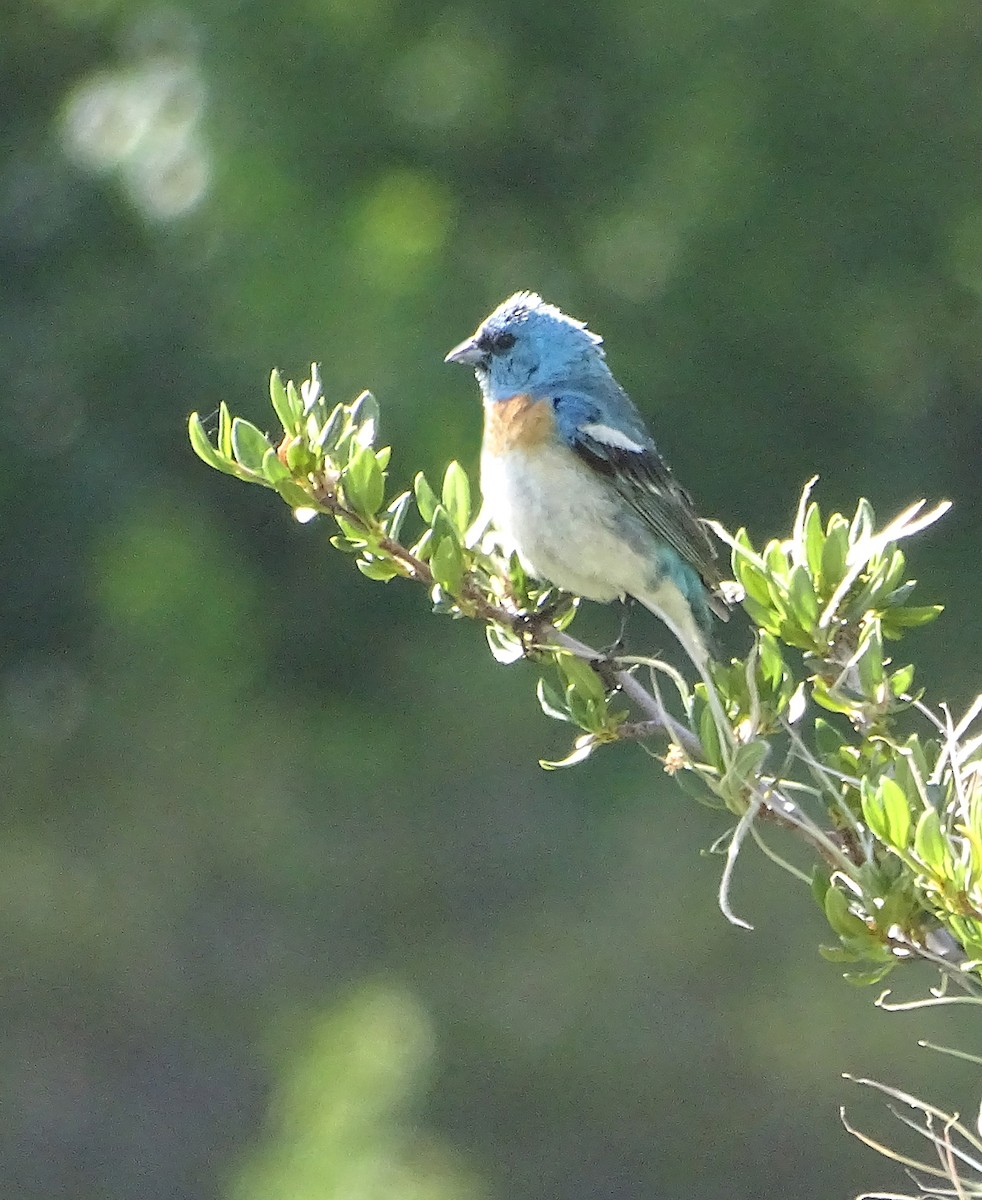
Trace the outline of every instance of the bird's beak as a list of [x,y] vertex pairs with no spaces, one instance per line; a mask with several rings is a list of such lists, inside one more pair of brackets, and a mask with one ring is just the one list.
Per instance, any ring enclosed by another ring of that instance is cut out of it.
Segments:
[[444,359],[444,363],[457,363],[474,366],[478,365],[484,358],[484,353],[479,347],[475,338],[471,337],[465,340],[451,350]]

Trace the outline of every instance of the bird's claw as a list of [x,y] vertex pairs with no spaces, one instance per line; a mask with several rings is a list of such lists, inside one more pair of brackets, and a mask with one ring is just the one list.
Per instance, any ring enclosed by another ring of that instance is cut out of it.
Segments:
[[607,660],[615,660],[624,652],[627,627],[635,602],[635,597],[627,595],[621,598],[622,611],[620,625],[617,636],[613,643],[602,651],[603,658]]

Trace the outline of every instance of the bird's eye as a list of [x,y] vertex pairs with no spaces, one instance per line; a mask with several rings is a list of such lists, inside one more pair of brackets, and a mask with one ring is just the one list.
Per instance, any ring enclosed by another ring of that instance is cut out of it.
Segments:
[[484,340],[486,351],[492,355],[498,355],[510,349],[515,343],[516,339],[515,335],[507,331],[501,331],[486,336]]

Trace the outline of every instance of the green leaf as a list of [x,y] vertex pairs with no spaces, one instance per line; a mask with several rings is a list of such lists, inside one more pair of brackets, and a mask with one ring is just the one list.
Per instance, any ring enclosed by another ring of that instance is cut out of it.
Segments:
[[221,401],[219,406],[218,429],[216,442],[219,453],[228,461],[234,460],[234,454],[232,442],[232,419],[231,414],[225,401]]
[[827,946],[821,945],[818,947],[820,956],[827,961],[835,963],[842,963],[846,962],[853,963],[857,961],[862,956],[842,946]]
[[212,444],[205,431],[199,415],[196,411],[189,418],[188,433],[193,450],[201,460],[214,469],[226,474],[237,476],[238,472],[234,464],[225,459]]
[[291,471],[280,461],[275,447],[269,446],[263,457],[260,470],[265,479],[275,486],[279,481],[292,479]]
[[908,867],[904,866],[900,875],[893,881],[885,880],[882,888],[881,903],[877,911],[877,920],[880,928],[888,930],[895,926],[906,929],[919,922],[922,912],[922,905],[914,895]]
[[858,502],[856,512],[850,525],[848,537],[850,545],[857,545],[871,535],[875,527],[875,514],[868,500],[861,498]]
[[896,698],[909,693],[914,678],[915,670],[914,665],[909,665],[899,668],[891,674],[889,682],[891,692]]
[[937,760],[938,744],[930,740],[925,747],[917,733],[909,735],[904,747],[921,779],[926,781],[932,773]]
[[831,885],[830,875],[827,869],[821,866],[816,865],[813,869],[811,884],[811,888],[813,896],[820,907],[824,909],[825,897],[828,890]]
[[422,472],[416,475],[414,482],[414,491],[418,510],[423,520],[427,525],[431,525],[438,502],[436,496]]
[[846,949],[854,952],[859,959],[870,959],[877,962],[882,962],[891,958],[890,951],[885,947],[876,932],[866,929],[863,933],[849,938],[842,938],[843,945]]
[[456,526],[451,519],[449,514],[442,504],[438,503],[435,508],[432,520],[432,529],[434,538],[437,543],[444,538],[449,538],[461,550],[462,544],[461,539]]
[[938,814],[933,808],[925,809],[918,821],[914,837],[914,853],[919,860],[932,874],[941,879],[949,879],[952,873],[952,858],[942,831]]
[[486,624],[485,632],[490,651],[497,662],[507,665],[517,661],[524,656],[524,648],[520,639],[513,634],[511,630],[496,624]]
[[776,691],[780,687],[787,670],[778,641],[772,634],[765,630],[760,632],[758,636],[760,664],[762,676],[770,686],[772,691]]
[[699,773],[687,766],[673,774],[675,784],[690,797],[703,805],[719,810],[725,807],[720,800],[707,784]]
[[794,615],[803,629],[809,632],[817,622],[819,610],[817,597],[807,570],[802,566],[794,566],[788,582],[789,599]]
[[422,535],[415,545],[410,548],[410,552],[417,558],[424,562],[428,561],[430,555],[433,547],[433,530],[427,529]]
[[[554,610],[550,619],[553,626],[559,630],[566,630],[578,614],[579,598],[563,594],[555,590],[546,593],[552,597],[552,602],[559,605],[559,608]],[[542,605],[537,602],[537,610],[541,610]]]
[[915,803],[920,804],[920,794],[909,757],[900,747],[890,746],[890,755],[892,762],[892,779],[907,797],[913,797]]
[[384,497],[384,479],[372,448],[366,445],[356,449],[343,474],[341,480],[346,501],[360,514],[371,517],[375,515]]
[[537,684],[536,693],[538,700],[543,712],[550,718],[568,723],[571,719],[565,700],[546,680],[540,677]]
[[359,446],[367,448],[373,445],[377,432],[380,414],[379,405],[372,393],[366,390],[362,392],[350,406],[349,410],[351,423],[354,429],[354,437]]
[[269,384],[270,400],[279,421],[285,433],[296,435],[300,430],[302,410],[299,406],[295,409],[290,402],[281,377],[278,371],[274,369],[271,373]]
[[857,708],[856,704],[832,692],[828,684],[822,678],[816,678],[813,683],[812,696],[817,703],[828,711],[850,715],[854,715]]
[[316,507],[310,495],[303,488],[290,478],[276,480],[274,485],[275,489],[285,502],[293,509]]
[[780,614],[770,605],[770,599],[764,604],[758,602],[750,596],[749,591],[744,597],[742,605],[749,618],[757,627],[775,635],[779,632],[781,624]]
[[820,510],[817,503],[813,502],[808,507],[805,519],[804,529],[806,560],[809,571],[815,584],[820,579],[822,566],[822,556],[825,540],[825,535],[822,523]]
[[944,609],[943,604],[923,606],[914,606],[891,608],[883,613],[883,620],[894,626],[905,628],[913,628],[929,623],[937,618]]
[[457,596],[461,592],[464,568],[463,558],[459,544],[452,537],[443,537],[438,542],[430,560],[430,566],[436,581],[444,591],[453,596]]
[[745,677],[745,668],[734,660],[733,664],[715,664],[712,673],[715,689],[725,705],[730,699],[739,696],[745,708],[747,703],[747,687]]
[[815,640],[813,635],[801,629],[798,624],[788,619],[783,619],[779,625],[777,633],[780,640],[790,645],[806,651],[813,651]]
[[579,695],[592,704],[605,704],[606,692],[603,682],[598,674],[588,662],[572,654],[562,654],[557,657],[557,665],[567,684]]
[[270,446],[269,440],[258,428],[242,418],[237,417],[232,420],[231,431],[232,446],[235,459],[244,469],[258,474],[262,472],[263,459]]
[[788,602],[786,590],[786,586],[773,576],[768,576],[768,581],[770,604],[776,615],[778,624],[778,636],[783,638],[782,628],[789,624],[788,617]]
[[856,661],[860,684],[865,694],[876,699],[876,694],[885,677],[883,646],[879,619],[872,619],[866,626],[861,635]]
[[[516,597],[527,598],[531,595],[530,582],[516,553],[513,551],[509,556],[507,567],[507,578],[513,593]],[[545,589],[544,595],[549,595],[549,589]]]
[[361,558],[355,561],[357,569],[365,576],[376,581],[387,582],[401,573],[389,562],[377,559],[368,560]]
[[332,453],[336,448],[348,419],[348,415],[344,405],[338,404],[334,408],[323,426],[317,434],[314,445],[328,454]]
[[292,407],[296,407],[302,412],[306,414],[309,410],[304,401],[293,380],[287,380],[286,386],[287,398],[288,404]]
[[768,588],[766,575],[756,565],[738,557],[735,564],[734,576],[744,589],[745,596],[761,605],[770,606],[770,593]]
[[286,465],[290,473],[295,476],[304,476],[315,469],[319,461],[304,439],[298,436],[288,442],[285,449]]
[[897,587],[883,598],[881,602],[881,608],[886,609],[903,606],[917,585],[917,580],[908,580]]
[[704,752],[706,762],[717,769],[722,774],[724,770],[719,733],[716,726],[711,707],[707,703],[703,709],[699,719],[700,739]]
[[869,936],[869,931],[863,921],[849,910],[848,902],[844,894],[836,886],[830,886],[826,892],[824,900],[824,908],[826,917],[832,929],[842,937],[849,938],[865,936]]
[[553,770],[560,769],[578,764],[590,756],[599,744],[593,734],[586,734],[577,738],[571,752],[563,759],[554,761],[539,759],[539,765],[546,770]]
[[736,783],[739,787],[743,787],[754,782],[758,779],[761,768],[769,752],[769,744],[760,738],[738,747],[735,753],[730,767],[727,773],[727,783]]
[[385,532],[392,540],[398,542],[412,498],[409,492],[403,492],[388,505],[382,523]]
[[905,554],[898,548],[894,548],[887,562],[882,581],[880,590],[887,595],[892,595],[901,584],[901,580],[906,566]]
[[769,595],[765,573],[745,529],[741,527],[734,537],[734,545],[731,552],[731,563],[734,577],[742,586],[746,595],[757,601],[758,604],[769,605]]
[[861,803],[863,816],[866,824],[873,834],[881,841],[886,841],[886,820],[882,800],[878,791],[867,778],[863,777],[861,781]]
[[833,760],[837,761],[840,748],[846,743],[845,737],[831,724],[819,716],[815,721],[815,742],[820,755],[826,761]]
[[844,577],[849,544],[848,537],[848,526],[844,518],[836,512],[829,519],[822,555],[821,575],[824,589],[830,596]]
[[470,518],[470,487],[468,478],[463,469],[456,461],[451,461],[446,470],[442,487],[442,503],[461,536],[466,533]]
[[573,723],[588,732],[593,732],[603,725],[603,714],[604,706],[602,702],[598,702],[578,691],[574,684],[570,684],[566,690],[566,699]]
[[359,525],[346,519],[345,517],[339,514],[335,514],[335,520],[342,532],[349,540],[357,542],[364,546],[366,531]]
[[905,850],[908,845],[912,824],[912,819],[906,795],[897,783],[888,777],[884,777],[879,782],[877,789],[884,821],[884,826],[881,839],[894,848],[900,850]]
[[773,579],[783,584],[787,580],[789,569],[787,554],[781,542],[774,539],[769,542],[765,548],[763,558],[772,579],[768,581],[771,586],[772,595],[774,591]]
[[860,971],[848,971],[843,973],[843,979],[856,986],[871,986],[880,982],[893,970],[897,963],[892,960],[876,968]]
[[857,590],[853,589],[843,610],[842,614],[849,623],[859,621],[870,611],[874,612],[883,607],[884,597],[884,584],[890,565],[888,560],[876,554],[866,565],[866,571],[858,577],[862,585]]
[[806,566],[807,558],[805,550],[805,524],[809,498],[812,489],[818,478],[814,476],[805,484],[799,499],[793,524],[791,539],[791,560],[795,565]]

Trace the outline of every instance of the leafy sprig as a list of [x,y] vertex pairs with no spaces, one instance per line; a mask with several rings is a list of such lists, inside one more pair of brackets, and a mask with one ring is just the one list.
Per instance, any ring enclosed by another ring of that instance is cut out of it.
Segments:
[[[914,684],[914,664],[894,661],[888,648],[941,613],[939,604],[913,605],[902,542],[934,523],[949,507],[918,502],[880,529],[869,502],[861,498],[852,517],[822,513],[806,484],[789,536],[756,548],[747,531],[711,526],[730,549],[735,588],[754,633],[747,656],[700,666],[700,682],[691,688],[679,671],[657,658],[602,655],[569,634],[579,601],[530,579],[474,507],[474,489],[460,464],[450,463],[438,488],[418,473],[411,489],[389,494],[390,448],[376,448],[379,406],[367,391],[350,404],[327,404],[315,365],[300,388],[272,374],[269,397],[282,430],[273,439],[221,405],[211,437],[195,413],[188,431],[195,452],[212,468],[277,492],[301,521],[327,516],[337,528],[330,540],[367,577],[384,583],[400,577],[425,587],[435,612],[482,622],[491,654],[501,664],[526,660],[546,670],[535,690],[544,713],[579,730],[568,755],[543,767],[570,767],[606,744],[622,741],[659,744],[652,752],[685,791],[737,818],[716,844],[726,855],[719,895],[721,909],[733,923],[750,927],[731,910],[728,890],[739,854],[748,837],[790,875],[810,883],[836,941],[820,950],[828,960],[849,965],[848,980],[874,984],[906,960],[925,959],[942,972],[931,1003],[982,1003],[982,697],[956,722],[943,704],[932,709]],[[905,1165],[923,1195],[982,1195],[982,1142],[956,1117],[895,1089],[861,1079],[907,1108],[894,1114],[934,1146],[937,1165],[912,1157],[846,1125],[867,1144]],[[790,833],[811,852],[809,871],[777,853],[762,834],[768,826]],[[966,995],[947,995],[951,983]]]
[[439,486],[417,473],[411,489],[392,492],[389,482],[390,447],[376,448],[380,408],[367,391],[349,404],[328,404],[316,366],[300,388],[272,373],[269,397],[282,430],[272,438],[222,405],[211,437],[195,413],[188,429],[194,450],[212,468],[277,492],[301,521],[324,515],[335,523],[331,544],[351,557],[361,574],[383,583],[401,577],[427,588],[434,612],[483,623],[490,651],[498,662],[530,661],[544,670],[535,690],[544,713],[578,730],[569,754],[545,767],[570,766],[618,740],[652,743],[661,762],[686,791],[733,814],[737,822],[719,842],[727,857],[720,890],[721,908],[738,925],[727,898],[733,867],[748,836],[798,878],[803,871],[770,848],[762,833],[769,825],[791,832],[812,851],[811,885],[837,940],[822,953],[848,965],[853,982],[874,983],[907,958],[927,958],[967,989],[978,990],[982,942],[982,734],[973,733],[982,700],[959,723],[925,705],[910,663],[895,664],[888,648],[940,613],[940,605],[914,605],[901,543],[941,517],[949,505],[919,502],[879,529],[870,503],[860,500],[852,517],[823,513],[806,485],[789,536],[757,548],[747,532],[712,527],[730,547],[734,581],[754,634],[747,657],[714,664],[694,688],[661,659],[603,655],[569,634],[579,601],[531,579],[474,507],[475,490],[460,464],[450,463]]

